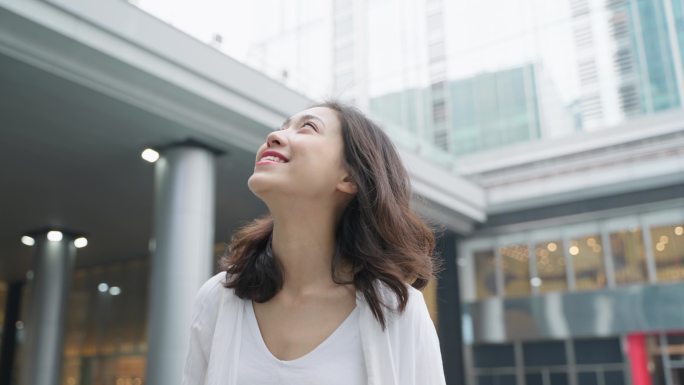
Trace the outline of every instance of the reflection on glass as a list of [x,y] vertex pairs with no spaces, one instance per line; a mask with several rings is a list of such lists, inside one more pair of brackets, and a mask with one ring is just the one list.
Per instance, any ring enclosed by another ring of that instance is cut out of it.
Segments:
[[504,292],[506,296],[518,296],[527,295],[531,293],[529,267],[529,257],[527,245],[521,244],[511,245],[500,248],[501,259],[504,282]]
[[603,251],[600,235],[596,234],[589,236],[571,239],[568,246],[568,252],[572,260],[575,274],[576,290],[590,290],[605,287],[606,283],[605,266],[604,268]]
[[612,250],[616,284],[627,284],[647,281],[647,270],[641,229],[635,228],[630,230],[625,230],[610,234],[610,239]]
[[671,362],[677,362],[684,365],[684,334],[671,334],[666,337],[668,346],[667,347],[669,358]]
[[[148,268],[148,262],[144,260],[132,260],[125,262],[79,269],[74,271],[67,312],[64,348],[63,375],[63,384],[141,384],[144,377],[145,356],[147,351],[146,334]],[[120,287],[120,292],[115,296],[112,287]],[[111,290],[100,290],[105,283]]]
[[554,291],[563,291],[567,289],[566,269],[564,256],[562,246],[562,240],[555,240],[536,244],[535,249],[535,253],[537,261],[537,274],[540,279],[539,284],[539,289],[542,293]]
[[653,368],[651,375],[652,385],[666,385],[665,375],[664,358],[661,343],[659,335],[649,335],[646,339],[646,344],[649,362],[648,361],[649,368]]
[[496,295],[496,270],[494,250],[485,250],[483,251],[476,251],[474,254],[476,291],[477,299],[485,299]]
[[684,279],[684,224],[671,225],[651,228],[650,231],[652,243],[651,246],[655,260],[657,280],[665,282],[670,281],[680,281]]

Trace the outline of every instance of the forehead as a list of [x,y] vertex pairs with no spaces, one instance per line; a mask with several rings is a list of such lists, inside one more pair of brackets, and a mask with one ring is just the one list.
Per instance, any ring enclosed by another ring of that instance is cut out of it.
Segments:
[[319,120],[324,125],[323,129],[327,131],[340,131],[340,124],[336,110],[326,107],[314,107],[299,112],[286,120],[283,126],[286,126],[305,118],[310,118],[314,120]]

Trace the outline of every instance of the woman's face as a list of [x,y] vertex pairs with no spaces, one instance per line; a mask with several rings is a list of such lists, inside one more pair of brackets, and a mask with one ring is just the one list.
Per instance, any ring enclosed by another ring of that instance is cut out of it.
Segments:
[[288,197],[315,200],[330,200],[341,193],[351,193],[343,156],[343,141],[340,124],[336,111],[326,107],[315,107],[300,112],[286,120],[280,130],[272,132],[267,136],[266,141],[258,150],[253,174],[248,181],[249,189],[267,203],[272,198]]

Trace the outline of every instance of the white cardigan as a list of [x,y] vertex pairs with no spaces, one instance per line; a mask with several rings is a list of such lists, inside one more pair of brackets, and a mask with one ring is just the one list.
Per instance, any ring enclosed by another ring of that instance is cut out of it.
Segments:
[[[385,311],[387,328],[383,331],[361,293],[357,293],[356,305],[359,309],[360,333],[369,385],[444,385],[445,381],[438,338],[421,292],[409,286],[409,300],[403,313]],[[196,296],[193,310],[190,343],[182,379],[182,385],[235,385],[238,357],[243,329],[242,323],[246,302],[235,295],[233,290],[224,288],[226,272],[221,272],[208,280],[199,290]],[[396,306],[396,296],[384,285],[377,285],[379,294],[385,303]]]

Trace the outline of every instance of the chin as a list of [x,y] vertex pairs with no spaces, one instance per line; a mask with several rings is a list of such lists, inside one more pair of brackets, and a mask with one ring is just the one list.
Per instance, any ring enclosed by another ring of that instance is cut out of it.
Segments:
[[264,175],[253,174],[248,180],[247,184],[249,189],[255,195],[263,200],[263,196],[271,192],[277,189],[273,182],[272,178],[268,178]]

